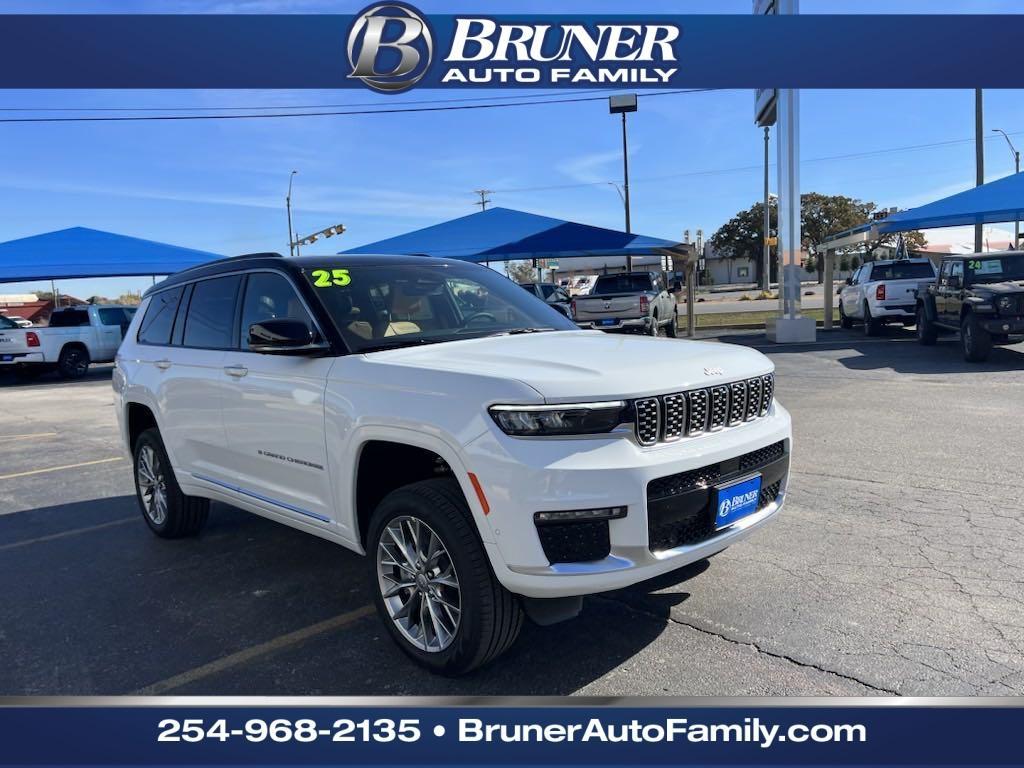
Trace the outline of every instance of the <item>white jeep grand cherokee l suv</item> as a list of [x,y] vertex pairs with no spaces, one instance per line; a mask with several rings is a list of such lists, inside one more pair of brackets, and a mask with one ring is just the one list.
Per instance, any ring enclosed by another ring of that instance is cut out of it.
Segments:
[[462,674],[497,656],[513,643],[525,613],[542,625],[577,614],[583,595],[621,588],[701,560],[740,540],[777,515],[786,493],[791,439],[790,416],[774,399],[773,365],[764,355],[738,346],[603,334],[579,329],[557,311],[489,268],[458,261],[402,256],[282,257],[268,254],[226,259],[179,273],[149,290],[118,354],[113,383],[121,434],[132,456],[138,499],[147,525],[163,538],[196,534],[206,520],[210,499],[231,504],[365,553],[377,608],[396,643],[418,663],[444,674]]

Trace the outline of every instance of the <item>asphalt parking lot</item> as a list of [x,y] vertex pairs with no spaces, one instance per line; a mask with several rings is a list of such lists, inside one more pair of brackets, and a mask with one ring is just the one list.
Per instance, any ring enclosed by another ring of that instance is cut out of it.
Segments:
[[199,539],[164,541],[151,536],[136,510],[129,464],[117,441],[108,368],[96,368],[86,380],[70,383],[48,378],[29,384],[0,379],[0,695],[165,693],[174,694],[874,695],[1004,695],[1024,692],[1024,476],[1019,431],[1024,407],[1024,345],[996,350],[987,364],[966,364],[953,340],[921,349],[906,331],[890,329],[882,340],[836,330],[817,346],[771,346],[754,336],[729,339],[759,345],[778,365],[778,397],[794,414],[795,446],[788,504],[778,521],[744,543],[660,581],[587,599],[581,618],[550,628],[526,627],[513,651],[471,677],[455,681],[433,677],[406,662],[372,611],[361,558],[331,544],[219,504]]

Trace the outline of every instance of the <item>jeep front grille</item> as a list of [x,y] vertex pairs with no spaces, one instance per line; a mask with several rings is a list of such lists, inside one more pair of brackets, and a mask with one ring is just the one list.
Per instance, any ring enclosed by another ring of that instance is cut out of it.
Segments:
[[767,374],[727,384],[636,400],[634,404],[636,417],[635,432],[640,445],[648,446],[733,426],[765,416],[770,408],[774,393],[774,374]]

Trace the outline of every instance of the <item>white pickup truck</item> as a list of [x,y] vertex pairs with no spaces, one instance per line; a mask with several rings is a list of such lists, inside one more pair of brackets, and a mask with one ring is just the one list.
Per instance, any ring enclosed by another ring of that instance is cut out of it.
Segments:
[[854,322],[862,322],[866,336],[878,335],[885,323],[896,322],[912,326],[916,319],[917,292],[922,286],[934,281],[936,276],[934,265],[927,259],[903,259],[870,262],[862,264],[838,291],[840,320],[843,328],[852,328]]
[[113,362],[126,329],[134,316],[137,307],[110,305],[88,305],[53,310],[48,327],[21,328],[6,318],[0,317],[0,370],[11,369],[20,376],[29,377],[55,369],[63,378],[78,378],[86,374],[91,362]]
[[[634,331],[656,336],[663,330],[671,337],[677,336],[678,314],[675,297],[668,291],[664,276],[654,272],[631,272],[620,274],[600,275],[588,296],[577,296],[571,303],[571,315],[580,327],[611,331]],[[681,285],[672,287],[681,291]]]

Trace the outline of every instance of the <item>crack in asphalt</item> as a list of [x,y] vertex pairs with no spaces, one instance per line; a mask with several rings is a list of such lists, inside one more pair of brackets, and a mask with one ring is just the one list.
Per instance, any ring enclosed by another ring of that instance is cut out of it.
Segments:
[[734,645],[749,647],[758,653],[771,658],[787,662],[799,667],[813,670],[857,684],[877,693],[895,696],[902,695],[897,691],[879,686],[850,675],[809,662],[803,661],[782,653],[771,651],[752,641],[742,640],[684,620],[671,615],[662,615],[624,600],[604,595],[592,595],[592,599],[612,602],[638,614],[651,618],[666,620],[671,623],[688,628],[706,635],[718,638]]

